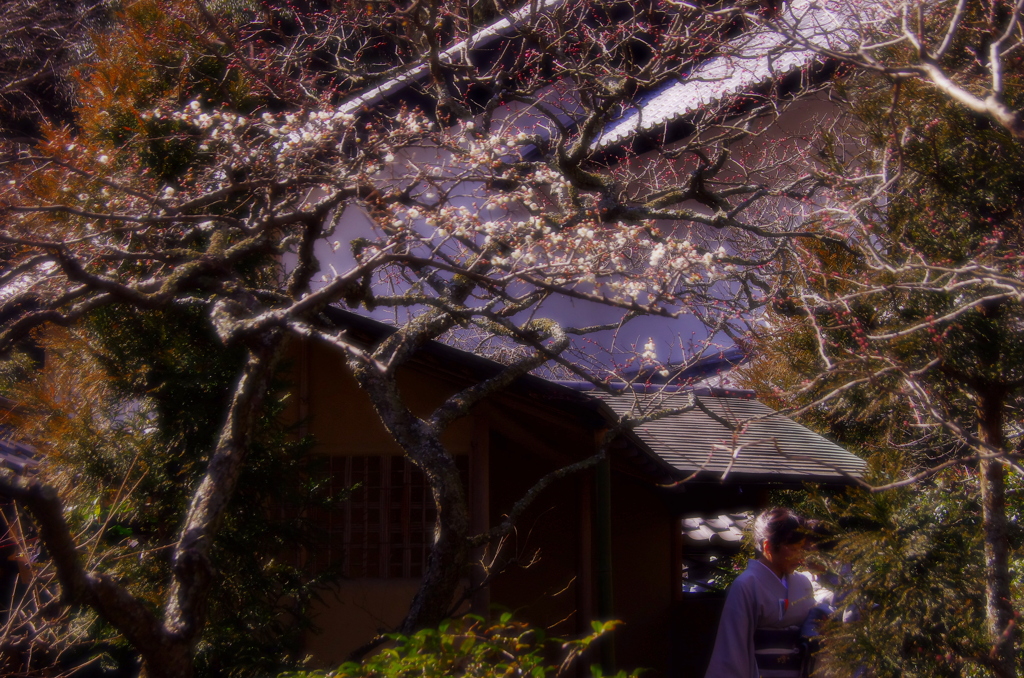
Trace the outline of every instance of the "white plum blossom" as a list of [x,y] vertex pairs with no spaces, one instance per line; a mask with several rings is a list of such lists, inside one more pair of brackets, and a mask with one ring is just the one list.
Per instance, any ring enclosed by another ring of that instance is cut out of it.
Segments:
[[[487,136],[470,123],[460,128],[439,128],[421,114],[404,110],[382,125],[364,125],[352,114],[334,109],[295,110],[280,114],[263,111],[250,115],[214,108],[192,101],[179,111],[152,113],[159,120],[175,120],[189,126],[209,168],[179,186],[154,189],[161,199],[186,204],[207,192],[228,188],[241,175],[278,187],[288,208],[342,189],[357,193],[397,191],[372,207],[374,223],[380,228],[379,249],[401,246],[401,251],[425,261],[443,255],[451,267],[466,267],[483,260],[502,278],[553,288],[571,288],[596,300],[636,309],[668,308],[680,301],[679,291],[707,285],[742,270],[735,264],[723,264],[726,248],[706,249],[687,238],[676,237],[659,222],[602,221],[593,196],[583,196],[574,204],[569,180],[552,165],[521,163],[519,145],[531,141],[532,135],[510,129]],[[445,148],[444,153],[403,153],[410,146]],[[382,173],[402,153],[402,168]],[[403,176],[419,182],[402,194]],[[486,188],[496,177],[506,182],[498,191]],[[129,198],[114,198],[111,207],[126,208]],[[288,194],[292,184],[307,186],[304,193]],[[342,249],[342,241],[326,242],[331,252]],[[645,356],[655,361],[652,343]],[[409,205],[409,197],[423,202]]]
[[656,345],[653,338],[649,338],[647,342],[644,346],[644,350],[641,354],[642,361],[657,362]]
[[663,243],[658,243],[652,250],[650,256],[650,268],[658,268],[665,255],[666,248]]

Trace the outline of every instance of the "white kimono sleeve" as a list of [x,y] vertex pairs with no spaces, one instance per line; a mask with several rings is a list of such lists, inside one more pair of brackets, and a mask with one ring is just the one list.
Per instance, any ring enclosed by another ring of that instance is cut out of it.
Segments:
[[757,596],[757,581],[752,577],[741,575],[729,589],[717,633],[713,654],[704,678],[758,678],[759,674],[754,653],[754,626],[759,615]]

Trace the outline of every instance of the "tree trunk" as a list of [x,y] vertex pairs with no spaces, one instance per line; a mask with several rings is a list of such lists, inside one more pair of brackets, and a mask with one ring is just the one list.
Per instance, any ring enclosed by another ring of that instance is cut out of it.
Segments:
[[437,514],[433,540],[422,580],[405,619],[399,629],[403,634],[438,624],[449,613],[467,564],[469,553],[469,514],[465,491],[454,458],[440,441],[438,431],[411,412],[400,397],[395,379],[366,362],[350,361],[354,376],[367,395],[388,431],[410,459],[423,471],[431,488]]
[[410,633],[420,628],[437,625],[451,612],[450,608],[466,569],[469,552],[468,544],[469,528],[468,506],[461,478],[453,458],[435,441],[430,441],[426,445],[436,449],[429,456],[432,462],[422,466],[430,484],[437,512],[434,539],[428,558],[423,578],[400,630],[404,633]]
[[212,545],[234,493],[251,441],[254,426],[269,388],[284,341],[284,335],[279,331],[271,331],[251,340],[246,361],[238,382],[214,452],[208,464],[206,473],[193,495],[191,505],[172,555],[172,571],[171,584],[164,611],[164,623],[169,645],[182,645],[185,649],[175,662],[168,663],[158,656],[155,662],[144,656],[145,673],[150,678],[190,678],[193,672],[192,655],[205,623],[209,597],[215,578],[215,572],[210,557]]
[[142,670],[139,678],[190,678],[194,673],[193,645],[183,641],[168,642],[165,649],[155,655],[142,655]]
[[100,616],[121,632],[142,658],[143,674],[148,678],[182,678],[193,674],[192,649],[190,644],[167,633],[147,601],[136,598],[114,578],[106,574],[88,571],[83,563],[73,535],[64,518],[63,506],[55,489],[41,484],[38,479],[8,478],[0,477],[0,493],[10,497],[30,511],[56,570],[61,589],[61,602],[68,604],[82,604],[94,609]]
[[[1016,632],[1012,602],[1009,551],[1005,496],[1004,467],[999,460],[987,459],[980,462],[979,475],[983,513],[983,525],[987,627],[992,648],[991,663],[994,674],[999,678],[1016,678]],[[996,449],[1003,449],[1004,442],[1003,435],[1004,394],[999,388],[982,389],[979,399],[979,428],[982,439]]]

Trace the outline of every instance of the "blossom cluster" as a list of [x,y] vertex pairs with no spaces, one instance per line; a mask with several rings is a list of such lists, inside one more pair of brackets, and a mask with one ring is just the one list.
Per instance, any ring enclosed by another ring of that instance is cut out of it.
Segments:
[[353,114],[339,110],[313,110],[275,114],[268,112],[250,116],[227,110],[207,110],[197,101],[192,101],[182,109],[168,112],[157,109],[144,115],[144,119],[181,123],[200,131],[202,135],[198,151],[218,154],[219,163],[227,162],[232,167],[249,166],[269,159],[278,170],[292,169],[301,172],[301,163],[308,163],[315,154],[333,150],[338,151],[347,135],[352,133],[356,118]]
[[603,222],[594,218],[570,220],[553,208],[529,215],[533,201],[541,199],[531,187],[487,197],[486,212],[464,205],[394,206],[390,213],[390,227],[403,229],[405,238],[433,251],[443,251],[449,259],[468,267],[481,258],[496,269],[493,275],[499,278],[538,281],[548,286],[577,288],[581,286],[615,302],[647,304],[655,300],[672,301],[680,288],[712,283],[724,274],[718,265],[726,254],[724,248],[711,252],[703,251],[691,242],[659,236],[652,223]]
[[[602,218],[597,194],[573,189],[571,180],[550,163],[526,160],[528,150],[537,138],[510,124],[492,134],[478,129],[472,122],[444,129],[420,113],[405,110],[387,121],[371,120],[340,108],[246,115],[192,101],[178,111],[153,110],[142,116],[153,130],[174,130],[197,150],[196,163],[172,185],[143,186],[134,167],[124,171],[136,179],[135,190],[111,192],[109,186],[87,185],[80,196],[82,204],[108,213],[207,214],[210,220],[178,223],[181,233],[221,228],[215,214],[247,200],[253,207],[246,218],[251,222],[276,214],[308,208],[323,196],[349,188],[347,201],[360,202],[378,231],[362,250],[364,257],[383,250],[404,252],[420,261],[444,261],[447,268],[485,267],[488,275],[500,282],[570,289],[625,305],[672,305],[695,288],[707,287],[734,272],[723,247],[713,251],[664,230],[655,222],[608,221]],[[92,160],[96,176],[115,184],[120,162],[104,149]],[[342,242],[335,240],[330,249],[339,250]],[[290,247],[283,235],[281,248]],[[165,233],[170,226],[153,227]]]

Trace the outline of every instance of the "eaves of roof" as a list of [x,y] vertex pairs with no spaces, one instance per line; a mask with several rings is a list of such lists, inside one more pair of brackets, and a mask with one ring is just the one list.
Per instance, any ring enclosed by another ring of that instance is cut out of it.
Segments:
[[[612,396],[585,382],[555,382],[533,375],[523,375],[501,393],[503,397],[519,398],[535,407],[538,403],[580,417],[590,427],[614,426],[622,415],[637,416],[639,407],[643,411],[684,406],[694,397],[721,420],[730,422],[736,433],[700,409],[639,425],[625,435],[618,449],[657,483],[668,484],[697,473],[692,482],[731,482],[758,485],[791,485],[809,482],[843,485],[862,475],[866,465],[860,458],[752,398],[752,392],[730,389],[686,388],[658,385],[632,387]],[[426,343],[414,357],[415,365],[462,379],[483,380],[497,375],[505,366],[484,357],[434,341]],[[336,327],[343,328],[350,337],[370,348],[395,332],[395,328],[358,314],[332,307],[324,313]]]
[[[817,58],[812,46],[826,46],[827,37],[842,30],[844,21],[840,15],[810,0],[796,0],[783,6],[785,23],[795,27],[802,45],[762,24],[726,42],[717,54],[642,96],[632,108],[608,125],[593,145],[593,149],[603,151],[616,147],[636,135],[652,132],[732,95],[751,92],[764,83],[781,78],[814,62]],[[482,29],[468,40],[461,41],[440,53],[439,58],[444,64],[468,63],[471,50],[485,47],[510,34],[523,21],[540,13],[547,13],[564,4],[564,0],[534,0],[518,10]],[[353,114],[381,103],[429,76],[428,64],[421,63],[339,105],[339,111]]]
[[717,351],[709,350],[694,360],[688,360],[686,364],[668,363],[654,366],[644,365],[623,371],[622,376],[627,382],[655,385],[680,384],[693,384],[697,381],[721,375],[748,361],[748,354],[740,347],[734,345]]
[[[527,374],[520,377],[502,393],[527,397],[532,401],[541,398],[550,406],[579,412],[585,410],[593,418],[591,423],[596,426],[599,422],[614,420],[615,415],[600,402],[585,395],[579,389],[534,375]],[[506,367],[491,359],[435,341],[430,341],[423,345],[413,357],[412,363],[437,373],[444,373],[454,378],[478,381],[495,376]],[[348,338],[367,348],[373,347],[398,330],[394,326],[336,307],[328,307],[323,314],[336,327],[344,330]]]
[[639,444],[668,463],[679,478],[694,476],[691,482],[725,482],[790,485],[808,482],[842,485],[862,476],[867,464],[857,456],[752,398],[723,393],[663,392],[655,393],[630,393],[622,395],[595,394],[618,415],[637,417],[699,403],[698,408],[640,424],[632,432]]
[[[441,52],[438,57],[441,62],[446,64],[469,63],[469,53],[473,50],[488,46],[498,39],[507,35],[517,27],[519,23],[540,13],[547,13],[563,4],[565,0],[532,0],[523,7],[511,13],[509,17],[503,18],[483,28],[469,39],[461,41]],[[429,64],[419,63],[400,74],[366,91],[355,97],[340,104],[339,112],[354,114],[366,108],[372,108],[406,88],[426,78],[429,74]]]
[[32,447],[5,437],[0,437],[0,468],[5,468],[11,470],[20,475],[30,472],[38,467],[38,455]]
[[800,42],[762,25],[737,36],[724,44],[719,54],[697,65],[691,70],[643,95],[631,109],[608,125],[593,145],[593,149],[604,150],[621,144],[635,135],[652,132],[733,95],[749,93],[765,83],[779,79],[818,60],[816,52],[810,46],[826,47],[826,37],[843,28],[842,17],[814,2],[797,0],[784,5],[784,22],[794,27]]
[[[548,411],[559,411],[576,418],[584,425],[595,430],[612,426],[618,421],[618,416],[605,402],[584,392],[591,385],[585,382],[576,383],[554,382],[535,375],[526,374],[501,391],[501,397],[520,402],[526,407],[543,407]],[[480,381],[497,375],[505,366],[493,360],[431,340],[422,346],[412,359],[412,365],[460,380]],[[344,330],[348,336],[368,348],[375,345],[397,331],[393,326],[335,307],[329,307],[324,314],[336,327]],[[645,446],[631,443],[620,448],[622,454],[654,484],[670,484],[675,478],[675,471],[666,461]]]

